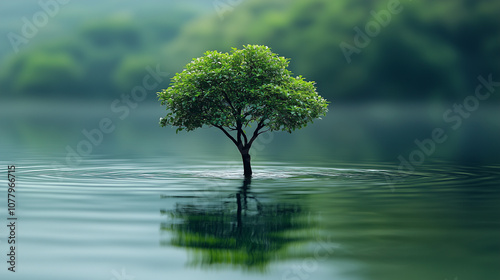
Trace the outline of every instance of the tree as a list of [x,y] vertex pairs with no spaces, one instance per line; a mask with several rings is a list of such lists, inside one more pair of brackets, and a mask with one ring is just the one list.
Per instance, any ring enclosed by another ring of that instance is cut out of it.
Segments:
[[[161,104],[166,106],[168,112],[165,118],[160,118],[160,126],[175,126],[178,132],[183,130],[190,131],[205,125],[218,128],[236,145],[242,157],[244,169],[244,175],[248,177],[252,176],[250,149],[255,140],[259,135],[268,131],[285,131],[289,132],[304,127],[315,119],[326,114],[328,102],[317,94],[314,82],[305,81],[301,76],[293,77],[291,72],[287,68],[290,60],[273,53],[267,46],[249,45],[240,50],[233,48],[232,53],[223,53],[216,51],[207,51],[203,57],[197,58],[187,64],[185,69],[173,77],[169,88],[165,89],[158,93]],[[251,134],[247,134],[246,128],[250,128],[252,124],[257,125]]]

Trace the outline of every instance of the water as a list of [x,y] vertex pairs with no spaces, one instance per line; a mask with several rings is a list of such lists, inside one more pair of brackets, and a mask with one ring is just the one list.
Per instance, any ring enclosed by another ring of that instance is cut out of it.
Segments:
[[[395,165],[379,163],[360,164],[332,163],[294,165],[277,162],[257,162],[254,167],[255,175],[250,181],[242,179],[240,162],[178,161],[150,157],[139,159],[88,159],[76,168],[54,168],[50,166],[51,159],[37,158],[16,160],[17,273],[7,272],[6,253],[8,247],[6,226],[1,227],[0,251],[3,259],[0,269],[0,279],[198,279],[387,279],[498,279],[500,255],[500,165],[469,167],[443,162],[431,162],[413,172],[400,173]],[[1,162],[2,172],[1,204],[2,224],[6,224],[6,208],[7,162]]]

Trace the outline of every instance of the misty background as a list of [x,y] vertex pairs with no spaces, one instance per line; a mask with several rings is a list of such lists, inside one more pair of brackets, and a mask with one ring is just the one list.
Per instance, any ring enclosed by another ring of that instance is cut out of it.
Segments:
[[[401,156],[408,159],[412,152],[421,148],[414,142],[432,138],[435,128],[443,130],[447,139],[426,154],[424,160],[448,160],[471,164],[485,164],[498,161],[500,154],[500,87],[487,87],[479,78],[500,82],[500,2],[492,0],[400,1],[351,0],[335,1],[328,0],[158,1],[54,1],[0,1],[0,154],[4,160],[13,160],[24,155],[47,157],[72,157],[69,161],[80,163],[87,157],[163,157],[217,160],[239,160],[237,149],[219,130],[206,128],[193,132],[175,134],[175,128],[160,128],[157,120],[166,113],[157,100],[156,92],[169,86],[169,79],[185,65],[208,50],[229,51],[247,44],[267,45],[276,53],[291,59],[291,72],[317,82],[318,93],[331,102],[327,116],[292,134],[278,132],[265,136],[254,148],[254,161],[325,162],[383,161],[398,164]],[[145,95],[138,100],[132,95],[137,87],[143,87],[147,75],[152,77]],[[475,94],[480,84],[482,97],[489,93],[482,101]],[[104,119],[109,133],[100,128]],[[94,143],[87,135],[94,135]]]

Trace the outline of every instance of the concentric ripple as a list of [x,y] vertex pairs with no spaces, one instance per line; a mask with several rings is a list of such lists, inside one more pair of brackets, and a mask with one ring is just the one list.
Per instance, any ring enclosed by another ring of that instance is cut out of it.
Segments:
[[[175,164],[167,161],[155,160],[122,160],[95,159],[86,161],[83,165],[73,167],[53,165],[47,162],[27,162],[17,167],[18,173],[24,177],[28,182],[38,183],[49,182],[66,182],[71,181],[83,183],[98,179],[102,182],[130,183],[134,181],[144,183],[175,179],[243,179],[241,164],[237,162],[215,162],[208,164]],[[335,167],[328,167],[298,166],[280,163],[266,164],[257,163],[253,166],[254,172],[252,179],[257,180],[277,179],[304,180],[329,180],[378,183],[376,184],[404,185],[434,182],[438,184],[451,181],[472,180],[486,180],[497,177],[500,171],[497,166],[475,167],[468,167],[439,164],[418,167],[413,170],[400,170],[396,165],[382,164],[370,164]]]

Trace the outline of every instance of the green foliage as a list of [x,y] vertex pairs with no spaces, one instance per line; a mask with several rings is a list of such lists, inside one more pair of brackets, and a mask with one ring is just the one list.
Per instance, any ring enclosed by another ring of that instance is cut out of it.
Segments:
[[[156,5],[131,4],[127,7],[133,12],[115,12],[116,8],[94,0],[92,5],[82,4],[72,16],[51,18],[50,26],[37,34],[18,54],[14,54],[7,40],[0,47],[0,59],[3,63],[0,87],[0,94],[17,94],[24,85],[17,81],[20,75],[25,77],[32,90],[57,88],[57,80],[44,78],[42,82],[25,67],[17,70],[23,59],[33,59],[37,56],[48,56],[56,49],[70,56],[76,63],[70,73],[83,72],[83,77],[66,79],[72,92],[65,90],[51,91],[53,95],[74,97],[95,95],[113,98],[129,90],[129,85],[141,84],[140,71],[150,59],[144,61],[143,65],[136,60],[130,62],[129,57],[150,57],[167,72],[173,72],[187,63],[183,58],[191,58],[208,49],[230,52],[230,47],[251,43],[270,46],[281,55],[294,58],[289,69],[317,82],[319,92],[327,99],[334,98],[341,102],[375,101],[379,102],[416,100],[424,102],[443,101],[447,104],[462,99],[475,91],[478,75],[500,77],[500,43],[498,39],[500,32],[500,2],[495,0],[399,1],[402,9],[400,13],[391,15],[390,22],[380,30],[360,52],[352,55],[352,62],[348,64],[339,45],[344,42],[355,47],[355,26],[364,31],[366,24],[375,20],[373,13],[383,12],[391,0],[375,1],[351,0],[275,0],[271,1],[261,0],[245,1],[224,13],[224,20],[220,20],[211,1],[157,1]],[[19,18],[26,15],[26,9],[12,8],[0,11],[5,21],[0,30],[20,33]],[[100,20],[81,25],[89,13]],[[53,69],[50,60],[44,60],[44,68]],[[48,93],[33,92],[29,94],[45,97]],[[492,95],[490,101],[498,101],[500,95]],[[32,7],[16,2],[8,5]]]
[[134,23],[130,19],[124,18],[126,19],[115,19],[103,22],[94,23],[84,28],[82,32],[83,37],[93,46],[99,49],[104,49],[112,47],[121,47],[132,50],[140,48],[142,44],[142,37],[140,31]]
[[[176,36],[185,22],[200,13],[201,7],[188,8],[186,4],[175,4],[166,15],[162,11],[140,5],[145,10],[134,13],[111,13],[96,17],[101,19],[87,24],[81,24],[83,12],[76,13],[72,19],[56,17],[51,20],[51,26],[61,25],[57,33],[47,35],[50,39],[40,40],[52,30],[44,29],[17,54],[12,53],[11,48],[8,53],[3,53],[0,45],[0,60],[5,59],[0,75],[0,95],[23,95],[28,97],[87,98],[116,98],[123,94],[131,91],[134,86],[141,85],[146,72],[146,65],[154,68],[158,63],[165,72],[170,64],[164,63],[166,59],[162,47]],[[78,21],[74,28],[70,28],[66,33],[61,32],[62,26],[72,25],[66,21]],[[99,8],[86,13],[103,13]],[[155,102],[154,95],[149,95],[149,101]],[[36,69],[44,69],[43,73],[33,69],[36,63]],[[174,3],[161,3],[164,7]],[[160,90],[164,85],[153,90]],[[19,30],[8,30],[14,32]]]
[[147,66],[152,66],[156,64],[155,59],[147,55],[138,55],[134,56],[129,56],[123,59],[121,63],[117,66],[113,76],[113,83],[120,91],[125,92],[130,91],[134,87],[141,84],[143,79],[145,75],[145,70]]
[[36,53],[23,56],[11,63],[12,72],[8,73],[11,90],[24,94],[28,94],[36,92],[51,95],[71,92],[75,84],[78,85],[81,81],[83,74],[82,70],[75,61],[73,57],[63,53]]
[[493,73],[497,78],[500,74],[500,46],[498,38],[500,33],[500,2],[495,0],[399,1],[403,10],[398,14],[393,14],[387,26],[380,26],[380,31],[369,43],[359,54],[353,54],[351,63],[347,62],[339,46],[342,41],[356,47],[354,40],[356,33],[353,28],[357,27],[364,30],[367,23],[375,20],[372,13],[385,11],[390,0],[373,1],[346,0],[342,1],[320,0],[255,0],[244,2],[231,12],[226,13],[223,22],[217,16],[202,18],[188,26],[171,46],[170,52],[177,55],[181,53],[190,57],[206,48],[224,50],[230,45],[241,45],[250,42],[272,46],[273,50],[294,58],[290,68],[294,73],[298,71],[318,83],[318,89],[326,99],[334,97],[340,101],[378,101],[385,102],[390,100],[405,101],[411,100],[428,101],[455,101],[473,93],[477,84],[477,76]]
[[161,104],[166,106],[168,112],[165,118],[160,119],[161,126],[169,125],[178,127],[177,131],[184,130],[190,131],[203,126],[225,127],[240,132],[245,127],[249,127],[254,121],[258,124],[256,130],[267,127],[269,131],[281,130],[290,132],[303,127],[317,118],[326,114],[327,110],[327,101],[316,93],[314,82],[307,82],[300,76],[294,78],[288,68],[289,60],[272,53],[268,46],[248,45],[241,50],[233,49],[231,53],[223,53],[216,51],[207,51],[203,57],[197,58],[190,62],[182,72],[176,74],[173,78],[169,88],[158,93]]

